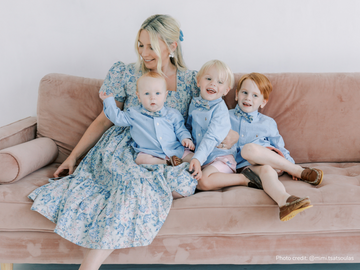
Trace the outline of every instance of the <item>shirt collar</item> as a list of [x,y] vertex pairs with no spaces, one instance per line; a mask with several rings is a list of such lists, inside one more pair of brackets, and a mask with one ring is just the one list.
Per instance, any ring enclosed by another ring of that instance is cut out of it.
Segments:
[[[164,117],[167,111],[166,106],[165,108],[165,104],[160,111],[159,111],[161,115],[161,118],[163,115]],[[140,102],[139,110],[140,108],[140,112],[143,110],[147,112],[149,112],[149,114],[153,113],[143,107],[143,106]]]
[[209,106],[211,107],[221,102],[222,100],[223,102],[223,98],[221,97],[215,100],[213,100],[209,101],[204,99],[200,96],[198,97],[194,97],[195,100],[199,100],[203,102],[208,102]]
[[[257,110],[250,113],[246,113],[254,118],[253,119],[253,120],[257,119],[259,114],[259,113]],[[242,111],[239,107],[238,103],[235,108],[236,111],[238,109]]]

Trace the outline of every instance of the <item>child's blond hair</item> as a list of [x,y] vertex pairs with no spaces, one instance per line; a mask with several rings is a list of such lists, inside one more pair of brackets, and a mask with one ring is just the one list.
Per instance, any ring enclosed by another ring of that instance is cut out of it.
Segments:
[[219,60],[210,60],[203,65],[199,71],[196,76],[196,78],[198,81],[209,68],[214,67],[217,69],[220,74],[220,78],[222,78],[224,82],[227,82],[229,87],[232,88],[233,88],[234,84],[234,77],[233,73],[229,67],[223,62]]
[[248,79],[252,80],[256,84],[259,89],[265,100],[268,100],[269,98],[270,93],[271,93],[273,88],[271,83],[268,78],[264,75],[259,73],[249,73],[251,74],[246,74],[241,77],[238,83],[238,85],[236,90],[237,94],[240,90],[243,83],[246,79]]
[[138,93],[138,85],[141,80],[146,77],[149,77],[163,80],[165,87],[165,91],[166,89],[166,81],[164,77],[160,74],[156,72],[151,71],[149,72],[148,72],[144,74],[137,80],[136,86],[136,90]]

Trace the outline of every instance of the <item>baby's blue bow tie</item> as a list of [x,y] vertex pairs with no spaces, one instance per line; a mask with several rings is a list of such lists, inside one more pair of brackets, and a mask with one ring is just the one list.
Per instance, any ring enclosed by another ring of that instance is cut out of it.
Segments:
[[210,109],[209,101],[205,100],[196,99],[194,103],[195,107],[200,108],[204,108],[208,110]]
[[246,121],[248,121],[250,124],[253,120],[253,116],[249,115],[250,114],[243,112],[238,106],[235,110],[235,116],[240,117],[244,117]]
[[160,117],[162,116],[161,111],[157,111],[153,112],[147,110],[143,108],[141,111],[141,114],[146,115],[152,117]]

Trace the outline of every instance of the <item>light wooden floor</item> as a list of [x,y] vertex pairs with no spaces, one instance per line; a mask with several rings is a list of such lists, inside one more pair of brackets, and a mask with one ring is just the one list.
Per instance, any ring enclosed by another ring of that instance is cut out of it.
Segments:
[[[153,270],[157,269],[162,270],[304,270],[302,269],[311,270],[356,270],[360,269],[360,264],[306,264],[298,265],[291,264],[293,265],[103,265],[100,270],[142,270]],[[50,264],[46,265],[42,264],[14,264],[13,270],[77,270],[79,267],[79,265],[70,265]]]

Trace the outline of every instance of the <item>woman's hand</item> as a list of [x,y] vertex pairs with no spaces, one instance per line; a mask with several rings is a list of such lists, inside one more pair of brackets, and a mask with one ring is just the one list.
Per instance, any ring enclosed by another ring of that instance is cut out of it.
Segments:
[[[111,126],[112,126],[112,122],[106,117],[103,110],[98,117],[92,122],[76,146],[73,150],[68,158],[61,164],[59,168],[55,171],[54,176],[57,177],[63,173],[60,173],[66,170],[69,170],[68,174],[73,174],[74,170],[77,159],[87,152],[101,137],[106,130]],[[121,108],[123,107],[123,103],[116,102],[118,107]]]
[[192,159],[190,163],[189,170],[190,172],[193,171],[192,175],[196,180],[200,180],[202,176],[201,165],[199,161],[195,158],[193,159]]
[[69,175],[73,173],[77,159],[81,157],[85,153],[96,143],[103,134],[113,123],[105,116],[104,112],[101,112],[99,116],[92,122],[76,146],[73,150],[70,155],[58,168],[54,173],[54,177],[58,177],[65,174],[64,170],[68,170]]
[[183,146],[189,148],[190,150],[194,150],[195,148],[195,146],[191,139],[186,138],[188,139],[183,139],[182,144]]
[[239,135],[236,131],[232,130],[230,130],[228,134],[221,144],[218,146],[217,147],[217,148],[230,149],[233,145],[237,143],[239,139]]
[[58,168],[54,173],[54,177],[59,177],[64,170],[68,170],[68,173],[69,175],[73,173],[74,171],[75,166],[76,162],[76,159],[75,159],[70,156],[58,167]]

